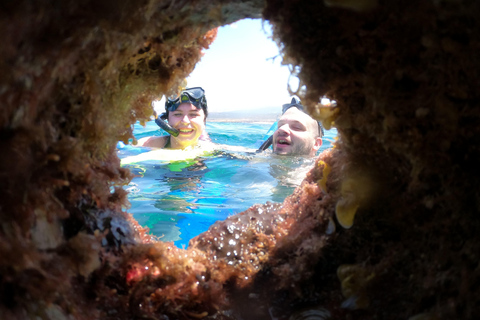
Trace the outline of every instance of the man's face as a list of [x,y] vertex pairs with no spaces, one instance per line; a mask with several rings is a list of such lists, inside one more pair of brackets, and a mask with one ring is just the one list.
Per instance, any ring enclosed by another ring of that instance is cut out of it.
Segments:
[[292,107],[283,114],[278,122],[278,128],[273,135],[273,152],[282,155],[306,155],[313,156],[316,152],[321,144],[321,139],[317,138],[318,134],[318,127],[316,121],[306,114],[294,107]]

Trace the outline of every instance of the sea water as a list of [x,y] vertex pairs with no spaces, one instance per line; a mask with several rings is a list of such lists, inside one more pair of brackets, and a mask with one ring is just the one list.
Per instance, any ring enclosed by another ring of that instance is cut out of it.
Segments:
[[[314,158],[276,156],[270,150],[260,153],[255,152],[271,128],[273,123],[207,122],[207,130],[212,141],[219,145],[218,149],[205,155],[181,161],[151,160],[125,165],[134,174],[134,178],[126,188],[131,206],[128,210],[140,224],[149,228],[150,232],[164,241],[172,241],[179,247],[186,247],[191,238],[205,231],[216,221],[243,211],[255,204],[263,204],[267,202],[282,202],[301,182],[314,163]],[[137,139],[147,136],[165,134],[152,120],[143,127],[137,123],[134,127],[134,134]],[[119,145],[118,153],[120,159],[152,151],[150,148]],[[336,136],[336,130],[325,131],[321,150],[329,149]]]

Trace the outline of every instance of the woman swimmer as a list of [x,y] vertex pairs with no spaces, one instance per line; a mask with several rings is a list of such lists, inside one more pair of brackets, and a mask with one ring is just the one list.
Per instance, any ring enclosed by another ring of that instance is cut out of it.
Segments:
[[[202,140],[209,140],[205,130],[206,119],[208,115],[207,103],[204,90],[200,87],[184,89],[177,98],[173,99],[167,98],[165,105],[166,112],[161,115],[156,119],[156,123],[171,135],[165,136],[157,136],[141,138],[138,142],[139,146],[159,148],[180,149],[184,149],[188,147],[197,145]],[[168,118],[168,124],[163,120]]]

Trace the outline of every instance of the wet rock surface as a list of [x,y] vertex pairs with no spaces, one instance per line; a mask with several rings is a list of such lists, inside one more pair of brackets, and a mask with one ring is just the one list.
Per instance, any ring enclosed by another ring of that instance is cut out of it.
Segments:
[[[116,1],[8,2],[1,5],[0,28],[5,38],[0,49],[0,147],[3,153],[0,159],[1,188],[0,207],[0,318],[5,319],[396,319],[475,319],[479,309],[480,288],[478,267],[480,247],[478,215],[480,203],[477,163],[480,158],[479,93],[480,5],[474,1],[301,1],[231,1]],[[212,226],[210,230],[193,240],[187,251],[156,240],[130,216],[123,186],[130,180],[130,173],[121,167],[115,152],[115,142],[132,138],[131,123],[147,120],[152,113],[151,99],[175,91],[216,36],[213,28],[242,18],[263,16],[274,25],[274,38],[281,43],[284,61],[295,67],[307,91],[299,93],[312,115],[329,127],[335,124],[340,135],[333,150],[322,153],[303,183],[282,205],[260,204]],[[316,104],[323,95],[336,100],[336,106],[325,107]]]

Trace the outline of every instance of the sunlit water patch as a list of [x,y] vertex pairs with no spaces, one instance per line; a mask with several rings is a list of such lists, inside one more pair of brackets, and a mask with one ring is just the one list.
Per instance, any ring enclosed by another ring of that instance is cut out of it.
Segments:
[[[129,192],[129,200],[132,206],[129,210],[140,223],[150,229],[151,233],[166,241],[174,241],[178,247],[186,246],[191,238],[205,231],[216,221],[245,210],[255,203],[282,202],[300,183],[313,164],[314,159],[275,156],[270,152],[256,153],[254,147],[262,140],[272,124],[268,123],[237,123],[215,122],[207,124],[207,129],[213,142],[221,146],[217,150],[183,161],[169,161],[157,159],[148,159],[126,165],[135,176],[129,185],[125,187]],[[152,149],[148,148],[119,145],[119,156],[124,159],[135,155],[148,154]],[[163,134],[153,122],[148,122],[146,128],[136,124],[134,132],[137,139],[146,136]],[[329,148],[337,132],[331,130],[326,133],[322,149]]]

